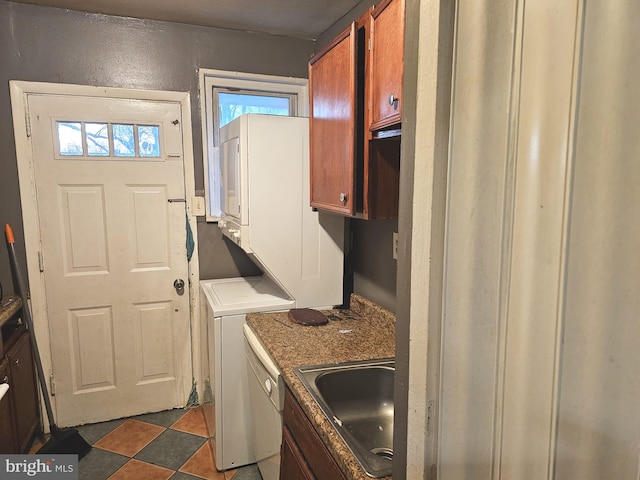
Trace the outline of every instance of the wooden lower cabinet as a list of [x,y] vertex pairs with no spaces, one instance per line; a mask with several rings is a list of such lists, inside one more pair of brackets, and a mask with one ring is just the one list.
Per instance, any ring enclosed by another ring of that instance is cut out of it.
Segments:
[[283,430],[283,435],[281,451],[280,480],[285,480],[289,479],[314,480],[315,478],[310,468],[303,455],[292,436],[289,430],[285,427]]
[[[13,421],[11,399],[11,390],[9,390],[1,400],[0,398],[0,453],[17,453],[15,442],[15,431]],[[0,362],[0,384],[5,383],[11,385],[10,380],[10,373],[8,363],[6,359],[2,359]]]
[[4,355],[0,363],[0,383],[8,382],[10,389],[0,403],[0,453],[25,453],[28,449],[34,434],[40,427],[39,407],[33,356],[28,332],[22,326],[14,331],[4,344]]
[[345,476],[297,402],[291,391],[287,388],[285,392],[285,397],[283,413],[283,440],[281,450],[281,457],[280,480],[346,480]]
[[11,388],[14,401],[14,411],[17,445],[19,452],[25,452],[28,448],[33,435],[38,427],[39,421],[38,393],[35,381],[33,356],[28,332],[25,331],[6,354],[11,374]]

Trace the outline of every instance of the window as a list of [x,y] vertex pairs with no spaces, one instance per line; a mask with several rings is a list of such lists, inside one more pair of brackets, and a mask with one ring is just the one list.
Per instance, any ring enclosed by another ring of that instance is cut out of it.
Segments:
[[308,116],[308,100],[307,79],[241,73],[224,71],[200,69],[201,104],[203,135],[203,155],[205,178],[205,192],[207,209],[207,221],[217,221],[220,216],[219,153],[219,128],[244,113],[256,113],[297,116]]
[[140,125],[90,122],[56,121],[57,139],[57,156],[62,158],[71,156],[78,157],[115,157],[160,158],[160,127],[156,125]]

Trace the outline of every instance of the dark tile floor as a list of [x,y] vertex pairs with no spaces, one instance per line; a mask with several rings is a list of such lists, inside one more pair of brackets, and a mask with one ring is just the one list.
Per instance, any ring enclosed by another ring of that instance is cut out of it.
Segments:
[[76,427],[84,439],[94,447],[79,463],[79,480],[86,480],[229,480],[262,480],[256,464],[222,472],[216,471],[214,464],[214,440],[208,438],[204,414],[200,406],[189,410],[178,409]]

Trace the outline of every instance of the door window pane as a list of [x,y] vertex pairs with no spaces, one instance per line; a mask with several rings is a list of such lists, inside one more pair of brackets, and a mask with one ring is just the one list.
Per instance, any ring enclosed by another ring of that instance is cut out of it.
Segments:
[[57,122],[57,129],[59,150],[59,154],[65,156],[80,156],[84,155],[82,137],[82,122]]
[[110,156],[109,139],[109,129],[107,123],[85,123],[85,131],[87,150],[89,156]]
[[134,126],[125,124],[112,124],[113,132],[114,155],[124,157],[134,157],[136,153],[135,150]]
[[160,157],[159,138],[159,126],[144,126],[138,125],[139,157]]

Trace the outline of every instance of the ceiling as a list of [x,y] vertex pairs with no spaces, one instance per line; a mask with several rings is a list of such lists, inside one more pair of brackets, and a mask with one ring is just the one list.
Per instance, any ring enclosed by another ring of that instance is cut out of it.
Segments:
[[56,7],[87,12],[174,22],[280,35],[313,40],[358,4],[361,0],[11,0],[16,2]]

